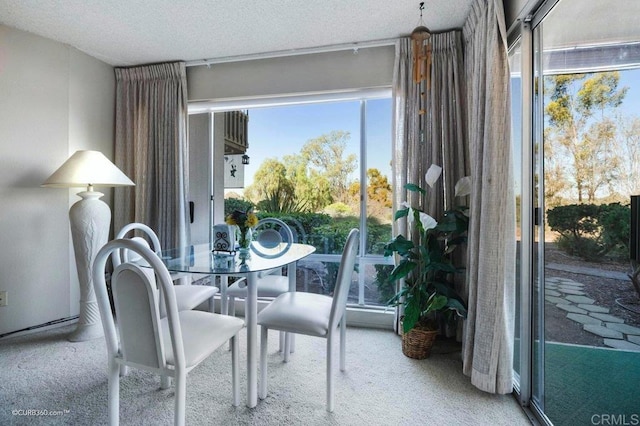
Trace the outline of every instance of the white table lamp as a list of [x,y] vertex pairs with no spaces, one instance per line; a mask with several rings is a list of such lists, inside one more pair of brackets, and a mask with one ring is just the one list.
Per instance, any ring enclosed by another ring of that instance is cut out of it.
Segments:
[[117,187],[136,185],[106,157],[101,152],[82,150],[76,152],[51,175],[41,186],[46,187],[60,188],[79,187],[87,187],[87,190],[76,194],[82,198],[71,207],[69,213],[71,230],[80,290],[80,311],[76,330],[69,337],[69,341],[83,341],[103,336],[103,330],[92,282],[91,273],[92,264],[98,251],[107,243],[111,219],[110,207],[99,198],[105,194],[92,190],[94,186]]

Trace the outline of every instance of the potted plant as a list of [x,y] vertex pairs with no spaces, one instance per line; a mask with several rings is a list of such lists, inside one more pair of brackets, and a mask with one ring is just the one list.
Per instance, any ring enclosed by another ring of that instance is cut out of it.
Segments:
[[[400,234],[384,246],[384,256],[397,255],[399,261],[387,279],[392,283],[402,279],[403,285],[388,303],[393,306],[402,306],[404,310],[402,322],[403,353],[409,357],[421,359],[428,357],[442,321],[450,321],[456,317],[466,318],[467,311],[464,301],[456,291],[454,283],[454,275],[464,270],[454,265],[455,253],[466,240],[469,220],[466,207],[457,206],[445,212],[442,218],[438,221],[421,210],[403,202],[403,208],[396,211],[394,220],[407,217],[409,238]],[[460,180],[456,186],[456,196],[467,195],[471,180],[467,177]],[[440,167],[432,166],[427,174],[427,183],[432,186],[439,176]],[[426,195],[426,190],[414,184],[408,184],[404,187],[410,191]],[[438,168],[437,176],[433,179],[433,167]]]

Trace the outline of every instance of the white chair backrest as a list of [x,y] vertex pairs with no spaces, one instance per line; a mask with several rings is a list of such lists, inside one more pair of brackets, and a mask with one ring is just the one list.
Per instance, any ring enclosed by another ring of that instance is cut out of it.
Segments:
[[[124,249],[120,251],[121,257],[121,261],[124,262],[136,263],[142,261],[142,256],[134,251]],[[149,243],[144,238],[140,237],[133,237],[129,240],[135,241],[142,245],[151,250]]]
[[349,232],[342,255],[335,286],[329,324],[330,329],[337,327],[344,313],[352,279],[359,243],[359,230],[354,228]]
[[300,222],[296,219],[291,217],[280,219],[287,224],[291,231],[293,235],[293,241],[297,243],[306,243],[307,239],[306,234],[304,228]]
[[161,251],[161,247],[159,239],[156,233],[148,226],[142,223],[138,223],[134,222],[126,225],[117,233],[115,239],[119,239],[124,238],[131,231],[141,231],[144,235],[148,237],[151,242],[152,251],[156,252]]
[[[110,357],[116,357],[120,352],[125,360],[153,369],[164,367],[166,363],[165,350],[172,349],[163,347],[159,327],[160,322],[159,299],[164,301],[173,352],[174,364],[178,366],[185,366],[185,360],[175,292],[170,274],[158,256],[146,246],[132,239],[118,239],[109,242],[99,251],[95,258],[92,271],[94,287],[99,307],[108,350]],[[112,287],[115,309],[118,320],[117,327],[111,309],[104,274],[107,259],[115,251],[124,250],[135,252],[151,267],[143,267],[130,263],[123,263],[116,268],[112,276]]]
[[[146,246],[156,253],[160,253],[161,247],[159,239],[156,233],[148,226],[144,224],[135,222],[126,225],[116,234],[115,239],[124,239],[128,233],[136,230],[142,232],[146,238],[135,237],[130,238],[140,242],[142,240],[145,242]],[[138,260],[130,257],[133,253],[128,253],[123,249],[113,253],[112,260],[114,268],[123,262]]]
[[254,229],[255,237],[251,247],[254,252],[263,257],[270,258],[279,257],[289,250],[294,241],[293,233],[287,224],[280,220],[275,218],[265,218],[260,220]]
[[164,368],[164,349],[159,331],[160,324],[159,305],[159,297],[154,276],[149,276],[143,272],[139,266],[129,263],[122,263],[115,270],[112,276],[112,291],[118,330],[120,338],[120,350],[125,361],[156,368]]

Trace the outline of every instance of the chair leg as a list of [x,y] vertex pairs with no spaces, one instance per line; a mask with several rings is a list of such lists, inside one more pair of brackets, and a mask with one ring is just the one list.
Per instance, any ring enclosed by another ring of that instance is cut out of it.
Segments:
[[209,312],[214,313],[215,313],[215,298],[213,295],[209,300],[208,304]]
[[333,412],[334,407],[333,380],[333,365],[334,363],[332,353],[332,333],[330,332],[327,338],[327,355],[326,376],[326,380],[327,404],[326,408],[328,412]]
[[185,425],[185,417],[186,395],[186,374],[183,370],[176,373],[175,380],[175,398],[174,421],[174,425],[183,426]]
[[120,376],[124,376],[128,375],[129,370],[127,366],[123,365],[122,364],[119,368],[120,372]]
[[268,334],[268,330],[265,326],[261,326],[260,361],[260,373],[259,396],[260,399],[265,399],[267,395],[267,356]]
[[229,303],[228,310],[228,315],[233,316],[235,316],[235,297],[228,297],[228,305]]
[[120,366],[113,360],[109,360],[108,393],[108,399],[109,423],[111,426],[115,426],[119,424],[119,392]]
[[289,353],[291,354],[295,352],[295,334],[293,334],[287,333],[289,332],[280,331],[279,334],[279,352],[283,354],[286,341],[286,334],[290,334],[290,344]]
[[164,390],[169,388],[171,385],[171,377],[167,375],[161,375],[161,381],[160,388]]
[[345,371],[346,348],[346,319],[344,315],[340,323],[340,370]]
[[[228,311],[227,311],[229,316],[235,316],[235,298],[233,297],[229,297],[227,298],[228,308],[227,306]],[[229,350],[231,350],[231,342],[229,342]]]
[[285,335],[285,340],[284,349],[283,360],[285,363],[289,362],[291,350],[291,341],[294,334],[290,332],[286,332]]
[[232,365],[232,382],[233,402],[233,406],[238,407],[240,404],[239,372],[238,370],[239,358],[238,360],[239,348],[238,340],[237,336],[233,336],[230,340],[231,349]]

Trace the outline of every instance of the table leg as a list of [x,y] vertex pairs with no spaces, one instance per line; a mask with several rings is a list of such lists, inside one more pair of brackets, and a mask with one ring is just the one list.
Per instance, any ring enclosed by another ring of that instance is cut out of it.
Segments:
[[221,314],[224,315],[228,315],[228,300],[227,296],[228,280],[228,276],[226,275],[223,275],[219,276],[220,283],[221,303]]
[[[297,262],[293,262],[287,265],[287,272],[289,284],[289,291],[294,293],[297,289]],[[285,352],[288,359],[288,355],[295,352],[295,333],[286,333],[291,336],[289,336],[289,345],[285,344]],[[285,337],[285,343],[287,340]]]
[[247,278],[247,297],[245,307],[245,318],[247,333],[247,376],[248,380],[247,389],[247,407],[252,408],[257,405],[257,356],[258,344],[257,321],[257,272],[250,272]]

